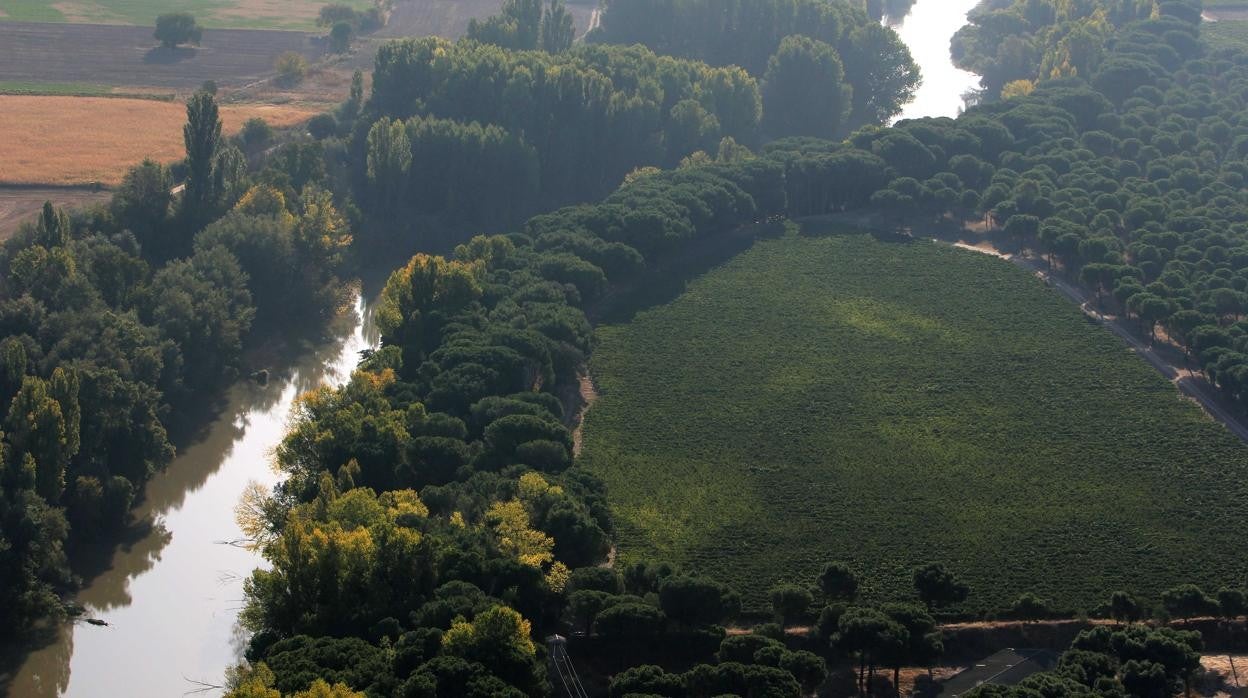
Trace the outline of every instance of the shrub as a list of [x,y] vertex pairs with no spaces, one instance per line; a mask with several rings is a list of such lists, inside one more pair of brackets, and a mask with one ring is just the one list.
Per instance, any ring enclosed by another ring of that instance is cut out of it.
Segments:
[[331,137],[337,132],[338,126],[337,122],[333,115],[328,113],[323,113],[315,116],[308,122],[307,129],[309,134],[316,140],[321,140]]
[[787,626],[803,619],[813,600],[812,594],[807,590],[799,586],[788,584],[775,587],[770,592],[773,611],[781,624]]
[[183,43],[198,44],[202,37],[202,30],[192,15],[185,12],[177,12],[159,15],[156,20],[154,36],[166,48],[172,49]]
[[245,122],[239,134],[239,139],[244,149],[253,152],[261,150],[269,145],[273,138],[275,132],[262,117],[252,117]]
[[338,21],[332,27],[330,33],[331,50],[337,53],[346,53],[350,47],[350,42],[353,32],[352,25],[344,21]]
[[297,85],[305,78],[308,70],[308,62],[302,55],[294,51],[287,51],[279,56],[275,63],[279,85],[288,86]]

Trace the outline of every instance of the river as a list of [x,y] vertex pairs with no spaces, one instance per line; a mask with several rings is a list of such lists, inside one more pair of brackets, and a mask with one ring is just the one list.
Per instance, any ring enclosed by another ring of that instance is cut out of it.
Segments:
[[244,578],[265,561],[256,553],[228,542],[243,538],[234,518],[234,507],[250,480],[272,486],[279,478],[270,465],[272,451],[281,439],[296,396],[325,382],[339,385],[349,376],[364,349],[375,346],[378,339],[368,305],[358,298],[354,309],[332,322],[326,339],[293,352],[285,366],[272,366],[267,386],[241,380],[226,393],[223,410],[193,442],[183,448],[167,469],[148,482],[143,503],[134,511],[138,524],[130,541],[117,548],[107,570],[87,583],[77,597],[89,617],[108,622],[107,628],[79,622],[65,625],[54,643],[32,653],[17,672],[10,690],[14,698],[63,696],[176,697],[203,687],[195,682],[220,685],[225,668],[239,661],[244,640],[235,621],[242,603]]
[[[30,654],[18,671],[10,688],[13,698],[124,696],[138,698],[162,698],[192,694],[219,695],[208,687],[221,684],[224,670],[238,661],[245,641],[237,624],[244,578],[265,561],[256,553],[228,543],[242,538],[232,512],[247,484],[254,480],[271,487],[279,478],[270,466],[272,451],[282,437],[295,396],[322,383],[340,384],[349,376],[362,350],[376,345],[378,339],[368,304],[358,299],[355,309],[333,325],[327,339],[286,358],[288,365],[270,367],[273,376],[265,387],[245,380],[229,389],[221,414],[147,486],[144,500],[134,513],[138,524],[130,541],[117,548],[106,571],[89,581],[76,598],[87,610],[85,617],[101,619],[109,625],[65,624],[56,642]],[[978,78],[951,65],[948,42],[978,0],[917,0],[907,17],[890,23],[908,45],[923,74],[924,82],[900,117],[955,116],[964,108],[963,95],[978,86]]]
[[966,24],[967,13],[977,5],[980,0],[918,0],[908,14],[899,21],[885,19],[907,45],[922,73],[923,81],[910,103],[905,106],[897,120],[930,116],[957,116],[966,106],[965,96],[979,88],[979,76],[956,67],[950,57],[950,42],[956,31]]

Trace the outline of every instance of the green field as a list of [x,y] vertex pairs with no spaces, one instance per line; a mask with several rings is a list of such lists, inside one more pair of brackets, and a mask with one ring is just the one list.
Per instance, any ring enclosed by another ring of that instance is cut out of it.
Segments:
[[[49,0],[0,0],[0,21],[97,23],[154,26],[155,18],[162,13],[185,11],[194,15],[202,26],[213,28],[238,28],[316,31],[315,20],[319,10],[330,0],[71,0],[64,2]],[[340,0],[345,4],[363,10],[373,5],[369,0]]]
[[627,324],[601,327],[591,369],[603,395],[586,417],[583,464],[606,479],[617,523],[622,560],[657,557],[732,583],[758,611],[770,586],[780,580],[810,584],[824,562],[844,559],[863,574],[868,597],[908,595],[910,570],[919,563],[943,561],[973,586],[965,611],[990,611],[1008,606],[1022,592],[1033,591],[1067,610],[1091,609],[1119,588],[1150,594],[1189,580],[1213,589],[1243,585],[1248,450],[1107,332],[1085,320],[1078,309],[1009,262],[928,242],[896,243],[852,234],[767,240],[691,283],[685,293],[667,305],[644,311]]
[[112,92],[110,87],[89,83],[54,83],[0,80],[0,94],[9,95],[57,95],[80,96],[107,96]]

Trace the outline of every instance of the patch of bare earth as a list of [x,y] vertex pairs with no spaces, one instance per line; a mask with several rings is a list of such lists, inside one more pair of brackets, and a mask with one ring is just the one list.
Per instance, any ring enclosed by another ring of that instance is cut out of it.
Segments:
[[1235,697],[1248,695],[1248,655],[1207,655],[1200,659],[1205,672],[1196,688],[1197,695],[1213,697]]
[[49,201],[58,206],[69,208],[79,208],[107,201],[111,195],[110,191],[91,188],[14,188],[0,187],[0,242],[11,236],[23,222],[32,222],[38,214],[44,202]]
[[292,31],[244,30],[204,30],[200,46],[165,49],[157,46],[150,26],[124,26],[105,24],[2,22],[0,26],[0,80],[27,82],[70,82],[108,86],[128,86],[137,83],[152,87],[194,90],[205,80],[213,80],[222,87],[244,85],[274,74],[274,61],[285,51],[296,51],[313,61],[324,55],[327,43],[318,36]]
[[575,413],[573,435],[573,456],[579,456],[582,449],[584,416],[598,397],[598,393],[588,372],[587,368],[583,367],[578,371],[578,381],[579,407]]

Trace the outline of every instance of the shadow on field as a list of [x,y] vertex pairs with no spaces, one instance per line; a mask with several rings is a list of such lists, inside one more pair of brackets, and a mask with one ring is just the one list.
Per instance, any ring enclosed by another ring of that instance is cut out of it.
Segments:
[[162,46],[157,46],[147,51],[144,56],[143,63],[151,65],[170,65],[179,63],[194,58],[197,54],[197,49],[190,47],[178,47],[170,48]]
[[730,260],[751,247],[756,240],[777,238],[785,234],[787,221],[775,220],[745,226],[729,231],[703,237],[676,255],[656,259],[646,272],[613,290],[586,310],[592,324],[617,324],[629,322],[641,311],[669,303],[681,295],[692,280]]

